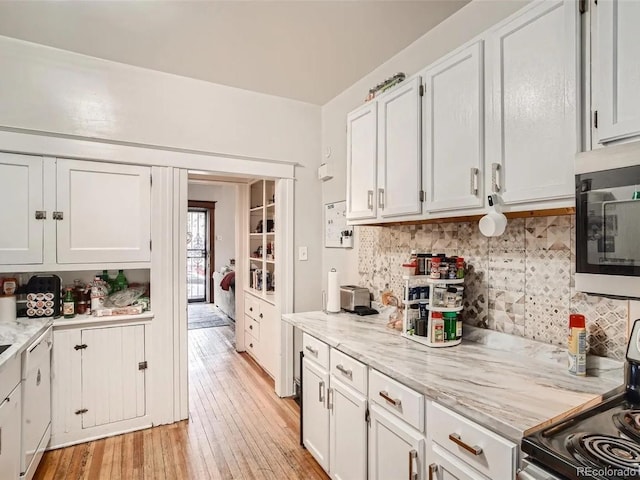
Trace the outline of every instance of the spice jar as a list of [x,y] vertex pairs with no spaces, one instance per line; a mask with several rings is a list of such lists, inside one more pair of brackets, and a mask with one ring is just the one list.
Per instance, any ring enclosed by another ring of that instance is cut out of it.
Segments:
[[431,268],[430,277],[435,279],[439,279],[440,277],[440,272],[441,258],[439,257],[433,257],[431,260]]

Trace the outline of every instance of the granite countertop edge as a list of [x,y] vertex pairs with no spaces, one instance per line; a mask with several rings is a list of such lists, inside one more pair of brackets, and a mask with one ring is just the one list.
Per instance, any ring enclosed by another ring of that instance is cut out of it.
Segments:
[[16,321],[0,322],[0,345],[5,345],[9,344],[12,346],[0,354],[0,373],[4,368],[5,364],[11,360],[21,355],[31,344],[35,340],[52,325],[52,318],[47,318],[35,319],[19,318]]
[[[556,388],[558,395],[566,394],[570,397],[561,408],[552,408],[535,404],[536,413],[531,412],[516,421],[517,425],[507,419],[510,414],[504,407],[518,407],[526,404],[527,396],[521,385],[508,394],[517,400],[510,401],[500,397],[500,392],[496,392],[493,399],[479,394],[461,394],[455,387],[447,386],[447,382],[426,384],[417,379],[404,368],[393,367],[393,360],[378,349],[372,349],[370,354],[364,351],[363,344],[353,344],[348,340],[344,341],[331,335],[327,328],[305,322],[305,317],[312,315],[321,320],[323,315],[327,317],[327,322],[337,320],[336,314],[324,314],[320,312],[302,312],[298,314],[284,314],[281,319],[376,370],[421,393],[428,399],[436,402],[460,414],[516,443],[520,442],[523,436],[590,406],[617,391],[622,380],[622,362],[608,361],[602,362],[610,369],[603,372],[601,389],[591,384],[584,386],[582,390]],[[464,345],[474,344],[484,350],[482,355],[494,360],[498,366],[502,361],[508,369],[504,352],[475,341],[465,340]],[[400,336],[398,332],[381,330],[387,321],[377,322],[375,336],[381,336],[386,333],[397,342],[407,342],[414,345],[400,346],[399,349],[412,348],[421,348],[422,346]],[[538,347],[554,347],[525,339]],[[425,346],[422,355],[430,356],[429,350],[437,350]],[[349,314],[341,313],[339,321],[344,322]],[[567,381],[580,382],[567,373]],[[532,371],[540,361],[533,360]],[[547,389],[556,387],[545,385]],[[473,338],[479,338],[477,332]],[[500,416],[497,412],[502,412],[504,416]],[[558,379],[563,373],[558,372]]]

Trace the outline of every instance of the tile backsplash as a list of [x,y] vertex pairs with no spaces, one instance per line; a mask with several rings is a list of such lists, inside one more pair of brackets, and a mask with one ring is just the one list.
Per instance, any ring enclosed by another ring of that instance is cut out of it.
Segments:
[[385,227],[358,227],[359,242],[358,265],[361,284],[372,291],[377,301],[386,283],[400,299],[403,288],[401,264],[406,261],[411,250],[463,256],[467,265],[463,318],[466,323],[554,344],[565,345],[569,313],[583,313],[586,318],[590,353],[620,359],[624,359],[627,337],[629,301],[585,295],[574,290],[575,254],[575,217],[571,215],[511,219],[504,234],[499,237],[485,238],[479,231],[477,222],[416,225]]

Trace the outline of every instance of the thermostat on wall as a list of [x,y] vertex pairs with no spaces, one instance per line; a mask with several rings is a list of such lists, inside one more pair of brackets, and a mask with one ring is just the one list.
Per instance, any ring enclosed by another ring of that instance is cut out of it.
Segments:
[[334,176],[330,173],[330,169],[328,164],[324,163],[323,162],[318,169],[318,179],[322,181],[325,181],[330,179]]

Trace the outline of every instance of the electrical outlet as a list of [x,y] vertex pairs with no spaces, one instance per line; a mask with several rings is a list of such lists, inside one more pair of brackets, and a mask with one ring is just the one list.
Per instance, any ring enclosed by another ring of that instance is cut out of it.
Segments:
[[308,251],[306,246],[302,246],[300,247],[299,248],[299,253],[298,257],[299,261],[307,261],[308,259]]

